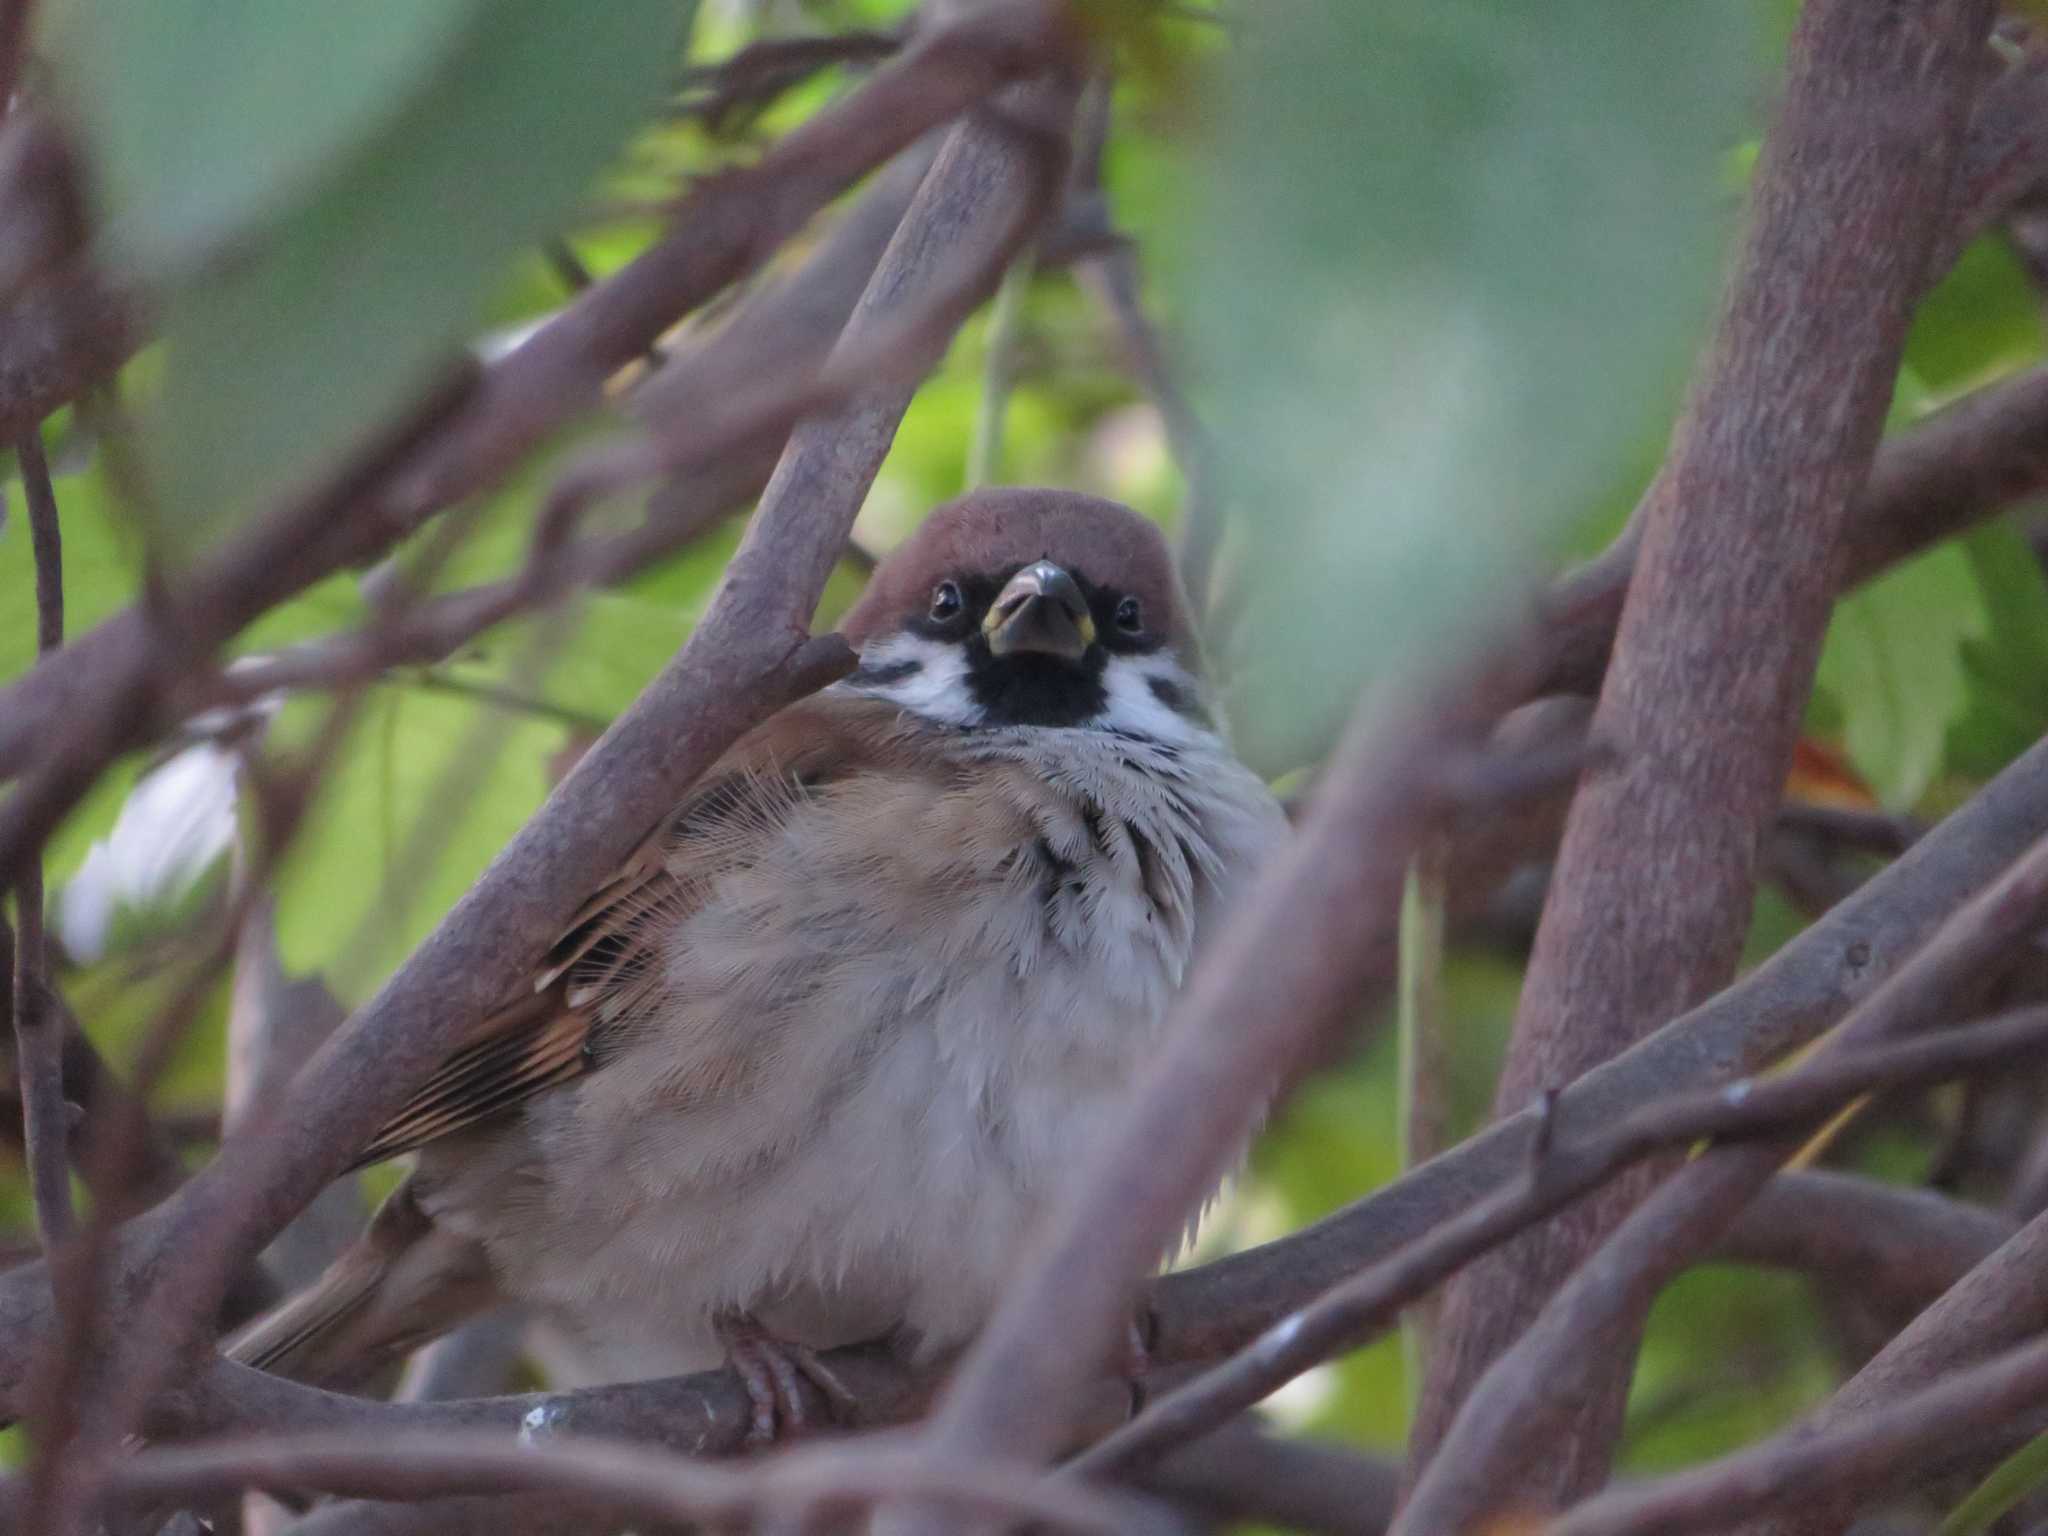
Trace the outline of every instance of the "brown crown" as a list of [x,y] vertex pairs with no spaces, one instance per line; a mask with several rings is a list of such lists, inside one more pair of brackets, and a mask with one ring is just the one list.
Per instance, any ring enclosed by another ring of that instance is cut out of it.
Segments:
[[1140,599],[1148,629],[1163,636],[1192,668],[1196,661],[1188,610],[1165,538],[1157,527],[1120,503],[1072,492],[1039,488],[1002,488],[973,492],[935,509],[914,535],[879,564],[865,591],[841,624],[842,633],[856,649],[878,636],[894,633],[928,608],[934,588],[945,579],[966,576],[1001,578],[1038,559],[1048,559],[1090,582]]

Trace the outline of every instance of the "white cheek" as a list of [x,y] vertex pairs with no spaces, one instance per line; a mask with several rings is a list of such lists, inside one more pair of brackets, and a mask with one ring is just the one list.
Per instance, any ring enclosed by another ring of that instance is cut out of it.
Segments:
[[1111,656],[1102,676],[1108,700],[1101,717],[1102,725],[1171,744],[1183,745],[1214,738],[1215,732],[1198,720],[1178,712],[1160,699],[1151,686],[1152,679],[1192,694],[1195,686],[1177,665],[1158,656],[1146,658]]
[[983,712],[972,700],[963,648],[904,633],[866,647],[861,654],[862,670],[875,671],[914,662],[918,669],[906,676],[883,682],[863,683],[856,677],[837,685],[868,696],[883,698],[908,711],[945,724],[968,726],[981,724]]

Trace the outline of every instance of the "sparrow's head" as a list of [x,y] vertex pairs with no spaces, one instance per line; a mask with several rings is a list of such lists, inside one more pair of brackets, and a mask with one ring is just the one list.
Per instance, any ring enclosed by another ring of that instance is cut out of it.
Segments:
[[1157,528],[1126,507],[1094,497],[1042,488],[978,491],[935,510],[914,536],[882,562],[841,629],[860,655],[860,667],[844,684],[938,722],[965,727],[1025,725],[1111,729],[1171,741],[1213,731],[1200,686],[1197,646],[1168,546]]

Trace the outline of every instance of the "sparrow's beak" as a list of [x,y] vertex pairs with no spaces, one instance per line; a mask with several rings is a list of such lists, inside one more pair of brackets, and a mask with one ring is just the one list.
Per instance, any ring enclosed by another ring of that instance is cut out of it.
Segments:
[[1017,572],[991,605],[982,627],[991,652],[999,657],[1031,651],[1079,661],[1095,639],[1095,630],[1086,600],[1072,576],[1056,564],[1042,560]]

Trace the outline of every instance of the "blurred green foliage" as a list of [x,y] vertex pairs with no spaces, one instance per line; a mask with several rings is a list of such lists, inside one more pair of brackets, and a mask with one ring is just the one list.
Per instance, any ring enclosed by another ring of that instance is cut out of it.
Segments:
[[[1362,3],[1155,22],[1117,94],[1106,171],[1112,206],[1144,256],[1154,312],[1176,340],[1244,513],[1224,576],[1254,596],[1230,647],[1236,710],[1261,762],[1277,770],[1311,757],[1361,677],[1467,639],[1527,563],[1589,552],[1617,528],[1656,465],[1704,317],[1787,4],[1728,1],[1647,9],[1619,0],[1528,7]],[[82,94],[115,254],[171,281],[167,343],[137,370],[169,496],[157,534],[175,555],[345,450],[457,336],[532,324],[569,296],[534,242],[586,202],[567,234],[599,277],[631,259],[660,229],[643,209],[810,113],[852,74],[841,68],[788,91],[731,136],[641,110],[680,65],[688,8],[677,0],[420,4],[374,39],[330,9],[70,0],[55,38],[62,77]],[[359,1002],[428,931],[541,799],[564,760],[628,702],[689,632],[738,536],[730,527],[569,612],[501,627],[440,668],[373,686],[277,882],[284,958]],[[1893,808],[1935,812],[1995,772],[2048,727],[2048,593],[2021,514],[1907,564],[1844,603],[1828,635],[1810,720]],[[1715,1266],[1686,1276],[1656,1308],[1639,1369],[1627,1465],[1644,1472],[1715,1454],[1776,1427],[1827,1389],[1838,1363],[1800,1281]],[[1183,487],[1154,413],[1125,376],[1105,317],[1057,270],[1024,288],[998,475],[1097,490],[1173,525]],[[1398,1172],[1393,1043],[1388,1037],[1312,1081],[1278,1118],[1204,1236],[1202,1251],[1276,1237],[1384,1183]],[[1893,427],[2043,352],[2039,295],[1997,240],[1980,241],[1926,303],[1914,333]],[[883,549],[961,485],[986,370],[987,319],[975,319],[911,407],[860,522],[862,540]],[[53,421],[73,635],[136,599],[142,541],[87,434]],[[1453,1133],[1484,1121],[1521,974],[1512,952],[1455,946],[1447,967]],[[138,912],[62,980],[101,1048],[125,1064],[171,978],[163,923]],[[1369,1446],[1398,1446],[1408,1414],[1402,1350],[1391,1337],[1312,1376],[1275,1402],[1277,1417]],[[472,533],[435,580],[447,588],[509,575],[564,442],[472,509]],[[706,5],[689,57],[724,58],[764,26],[893,26],[900,4],[825,0],[813,5]],[[237,647],[253,652],[353,627],[368,610],[355,574],[336,576],[263,619]],[[98,784],[49,846],[56,903],[149,764],[133,760]],[[205,1109],[219,1098],[224,1000],[216,989],[157,1096],[165,1109]],[[26,528],[0,525],[0,678],[32,660]],[[1852,1154],[1881,1176],[1918,1177],[1931,1155],[1922,1132],[1857,1138]],[[1799,928],[1796,909],[1766,891],[1744,964],[1756,964]],[[267,752],[308,742],[329,701],[305,696],[270,723]],[[16,1169],[0,1182],[0,1220],[20,1231],[27,1217]],[[858,587],[849,570],[826,597],[828,622]]]

